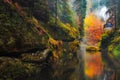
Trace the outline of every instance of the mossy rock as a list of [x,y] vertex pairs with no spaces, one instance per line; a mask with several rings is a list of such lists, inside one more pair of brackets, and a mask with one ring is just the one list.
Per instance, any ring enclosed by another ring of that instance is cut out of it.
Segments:
[[21,17],[17,12],[18,11],[16,11],[9,6],[5,4],[2,0],[0,0],[0,7],[1,5],[0,9],[1,13],[0,14],[0,52],[2,53],[6,52],[4,53],[8,52],[6,53],[12,52],[27,51],[27,50],[32,49],[36,47],[43,48],[41,47],[46,47],[48,39],[50,39],[47,37],[49,36],[45,34],[39,35],[36,31],[33,25],[30,24]]
[[24,79],[27,75],[28,77],[26,70],[28,69],[24,67],[26,66],[23,66],[20,60],[13,58],[15,59],[10,58],[0,57],[0,66],[1,64],[0,69],[0,79],[2,80],[6,79],[4,80],[22,80],[20,79],[26,80]]
[[100,51],[100,48],[95,46],[87,46],[86,50],[89,51]]
[[52,70],[49,64],[45,63],[41,64],[32,63],[22,62],[20,59],[7,57],[0,57],[0,80],[47,80],[48,77],[50,80],[51,80],[52,76]]
[[[63,40],[63,41],[69,42],[69,41],[74,41],[75,39],[78,38],[79,32],[77,28],[75,28],[75,26],[71,26],[69,23],[67,23],[66,24],[59,20],[57,22],[55,21],[54,17],[51,17],[49,22],[48,22],[48,27],[47,28],[50,31],[48,31],[53,36],[53,38],[57,39],[57,40]],[[56,22],[56,23],[55,23]]]

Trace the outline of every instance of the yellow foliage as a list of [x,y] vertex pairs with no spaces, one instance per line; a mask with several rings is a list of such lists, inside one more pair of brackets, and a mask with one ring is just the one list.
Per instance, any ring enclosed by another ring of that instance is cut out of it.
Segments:
[[61,48],[63,44],[62,41],[58,41],[53,39],[53,38],[50,37],[48,42],[49,42],[50,45],[55,49],[60,49]]
[[115,43],[120,41],[120,37],[116,36],[116,38],[113,38],[115,39],[111,42]]
[[53,45],[54,46],[58,45],[58,41],[54,40],[53,38],[49,38],[49,43]]
[[58,26],[60,26],[63,30],[67,31],[69,35],[75,38],[79,33],[77,29],[69,24],[70,23],[63,24],[65,23],[59,22],[58,21]]
[[49,22],[47,23],[50,25],[60,27],[61,29],[72,37],[76,38],[77,35],[78,37],[79,32],[76,28],[72,26],[68,23],[65,24],[59,20],[57,21],[57,25],[54,23],[56,22],[54,18],[51,17]]
[[108,48],[109,51],[112,51],[114,49],[114,45],[109,45]]
[[117,31],[120,32],[120,29]]
[[74,52],[78,50],[79,42],[78,40],[74,40],[74,41],[69,43],[69,45],[72,51],[74,51]]
[[37,19],[33,17],[32,18],[33,23],[38,24],[39,24]]
[[78,33],[77,29],[73,27],[68,23],[65,24],[69,31],[69,33],[71,36],[75,36],[79,34]]
[[86,27],[91,27],[102,26],[100,25],[104,23],[100,22],[102,21],[98,19],[95,15],[91,13],[90,15],[85,18],[85,27],[88,28]]
[[92,13],[86,17],[85,20],[85,26],[84,24],[85,28],[85,30],[86,34],[85,32],[86,36],[87,40],[88,40],[87,44],[90,45],[98,45],[99,42],[101,38],[103,31],[103,22],[97,17]]
[[61,22],[59,22],[60,27],[64,28],[62,29],[70,30],[70,28],[63,23]]
[[112,30],[109,30],[105,29],[104,32],[104,34],[108,34],[112,33]]
[[57,51],[55,51],[57,50],[53,51],[53,56],[54,60],[55,60],[59,59],[59,56]]
[[53,58],[55,61],[58,60],[61,55],[62,49],[62,45],[63,45],[62,41],[58,41],[53,39],[53,38],[50,37],[49,40],[49,42],[53,49],[52,54],[53,52]]
[[93,46],[87,46],[86,49],[88,51],[99,51],[101,49],[99,47]]

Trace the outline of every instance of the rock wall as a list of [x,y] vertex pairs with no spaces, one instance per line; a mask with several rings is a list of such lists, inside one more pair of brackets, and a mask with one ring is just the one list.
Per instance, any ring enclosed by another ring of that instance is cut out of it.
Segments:
[[[80,36],[78,27],[79,27],[73,15],[77,16],[76,12],[71,10],[70,6],[71,4],[67,3],[70,1],[59,0],[56,4],[56,1],[54,0],[53,1],[49,0],[19,0],[0,0],[0,79],[3,80],[71,80],[71,75],[73,74],[78,63],[78,60],[76,54],[77,54],[77,50],[79,46],[79,41],[76,39]],[[61,4],[64,2],[66,4]],[[56,14],[56,10],[58,11]],[[63,9],[66,8],[66,10]]]

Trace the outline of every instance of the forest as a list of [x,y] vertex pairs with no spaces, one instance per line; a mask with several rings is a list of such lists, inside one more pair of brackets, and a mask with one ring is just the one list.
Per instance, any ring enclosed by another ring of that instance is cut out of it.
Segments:
[[120,0],[0,0],[0,80],[119,80],[120,78],[120,4]]

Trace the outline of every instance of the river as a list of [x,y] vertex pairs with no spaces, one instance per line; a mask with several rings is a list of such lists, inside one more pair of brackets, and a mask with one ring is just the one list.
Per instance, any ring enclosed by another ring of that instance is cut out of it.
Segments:
[[104,80],[103,77],[104,77],[103,74],[103,64],[101,56],[101,52],[86,52],[85,59],[85,70],[86,80]]
[[73,80],[115,80],[115,75],[114,71],[113,71],[107,67],[105,67],[105,64],[103,60],[104,60],[102,56],[102,52],[100,51],[86,51],[86,44],[84,40],[82,40],[80,44],[80,47],[78,51],[78,56],[77,54],[79,61],[79,62],[78,66],[76,70],[77,75],[77,79],[70,79]]

